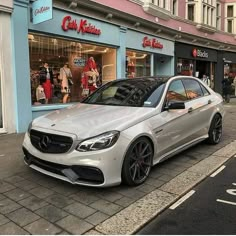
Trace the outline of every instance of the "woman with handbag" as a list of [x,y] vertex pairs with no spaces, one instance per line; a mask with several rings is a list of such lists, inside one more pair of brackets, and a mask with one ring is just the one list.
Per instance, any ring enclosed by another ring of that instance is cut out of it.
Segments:
[[68,63],[65,63],[63,67],[61,68],[60,69],[60,75],[59,77],[61,81],[61,91],[63,95],[63,99],[62,101],[63,103],[67,103],[70,92],[70,85],[72,85],[73,84],[72,79],[72,74]]

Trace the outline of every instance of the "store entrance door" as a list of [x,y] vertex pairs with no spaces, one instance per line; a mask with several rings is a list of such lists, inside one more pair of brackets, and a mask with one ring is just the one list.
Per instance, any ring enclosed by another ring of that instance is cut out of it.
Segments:
[[196,63],[196,71],[198,71],[200,80],[202,78],[204,74],[208,76],[209,78],[210,74],[210,64],[209,62],[197,60]]
[[0,72],[0,133],[3,133],[5,131],[4,128],[3,113],[3,108],[2,93],[2,83],[1,70]]

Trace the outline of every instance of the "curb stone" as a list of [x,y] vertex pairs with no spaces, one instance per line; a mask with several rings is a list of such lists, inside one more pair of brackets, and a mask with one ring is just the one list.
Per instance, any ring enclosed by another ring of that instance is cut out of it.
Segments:
[[99,234],[110,235],[114,234],[117,235],[134,234],[147,223],[175,202],[180,198],[187,192],[206,178],[223,164],[235,155],[236,151],[236,141],[232,142],[196,164],[180,174],[167,183],[143,197],[129,206],[98,225],[92,230],[85,234]]

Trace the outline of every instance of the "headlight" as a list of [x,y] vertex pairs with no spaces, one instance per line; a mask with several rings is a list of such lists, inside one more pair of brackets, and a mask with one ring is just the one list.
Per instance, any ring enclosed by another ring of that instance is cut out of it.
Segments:
[[110,131],[105,133],[104,133],[95,137],[85,140],[78,144],[77,148],[75,149],[78,151],[84,152],[89,151],[93,151],[105,149],[110,147],[114,145],[118,139],[119,137],[119,131]]
[[28,132],[29,135],[32,127],[32,120],[29,124],[27,132]]

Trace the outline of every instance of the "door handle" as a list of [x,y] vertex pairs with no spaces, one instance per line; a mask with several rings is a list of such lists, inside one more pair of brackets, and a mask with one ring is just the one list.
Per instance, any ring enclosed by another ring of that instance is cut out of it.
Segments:
[[188,110],[188,113],[190,113],[194,110],[193,109],[191,106]]

